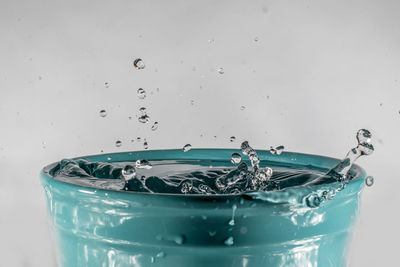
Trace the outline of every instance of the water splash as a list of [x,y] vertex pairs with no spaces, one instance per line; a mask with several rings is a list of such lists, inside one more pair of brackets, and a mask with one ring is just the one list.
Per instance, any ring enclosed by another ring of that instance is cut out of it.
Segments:
[[371,144],[371,140],[372,136],[369,130],[364,129],[360,129],[357,133],[356,137],[358,142],[358,145],[350,150],[342,161],[327,173],[328,176],[332,176],[341,181],[347,179],[347,174],[354,163],[359,157],[372,154],[374,150],[374,146]]
[[[187,160],[167,161],[157,160],[150,162],[144,159],[137,159],[135,164],[119,162],[90,162],[84,159],[70,160],[62,160],[52,172],[55,178],[75,183],[108,189],[158,193],[183,194],[243,194],[252,198],[278,203],[284,202],[289,203],[304,204],[312,208],[320,206],[324,201],[333,199],[338,192],[344,189],[354,176],[354,172],[350,167],[358,157],[371,154],[373,150],[371,142],[371,135],[369,131],[363,129],[357,132],[358,146],[349,151],[344,159],[330,170],[314,170],[311,166],[304,167],[286,168],[279,165],[275,166],[270,162],[261,161],[256,151],[245,140],[241,145],[241,153],[248,158],[243,161],[241,155],[235,152],[226,161]],[[366,179],[365,183],[368,185],[373,183],[373,177]],[[313,185],[318,185],[318,190],[311,189]],[[185,148],[191,148],[189,143]],[[239,165],[234,167],[231,163]]]

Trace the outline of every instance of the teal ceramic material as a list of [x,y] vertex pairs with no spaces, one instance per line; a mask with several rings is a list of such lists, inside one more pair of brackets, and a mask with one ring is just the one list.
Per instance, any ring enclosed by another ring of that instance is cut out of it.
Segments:
[[[84,187],[54,180],[49,174],[53,164],[44,168],[41,174],[42,183],[45,189],[48,207],[48,212],[52,227],[59,266],[183,266],[204,266],[208,267],[239,266],[253,267],[258,266],[345,266],[349,240],[358,213],[360,193],[364,185],[365,173],[360,167],[356,166],[357,177],[331,201],[327,201],[317,208],[301,207],[286,203],[277,204],[236,195],[177,195],[122,192]],[[113,161],[130,161],[144,158],[148,160],[173,159],[194,159],[227,160],[234,150],[211,149],[194,149],[187,153],[177,150],[168,150],[132,152],[84,157],[93,161],[107,161],[107,157],[111,157]],[[286,152],[278,156],[265,152],[259,152],[260,159],[296,164],[302,166],[310,165],[329,169],[340,161],[325,157]],[[228,223],[232,218],[234,211],[234,226]],[[233,211],[233,205],[238,207]]]

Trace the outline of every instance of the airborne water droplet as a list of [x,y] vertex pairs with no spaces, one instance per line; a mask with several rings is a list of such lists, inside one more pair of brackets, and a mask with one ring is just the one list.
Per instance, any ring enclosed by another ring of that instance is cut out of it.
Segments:
[[150,121],[150,117],[146,114],[142,114],[144,115],[139,116],[138,121],[142,123],[148,123]]
[[137,95],[139,99],[144,99],[146,96],[146,92],[143,88],[139,88],[137,91]]
[[371,136],[372,136],[370,132],[371,131],[369,131],[365,129],[360,129],[357,133],[357,139],[359,144],[366,143],[371,143]]
[[183,149],[183,152],[187,152],[191,150],[192,147],[191,144],[187,144],[183,147],[182,151]]
[[145,107],[141,107],[139,110],[140,114],[138,118],[138,121],[142,123],[148,123],[150,121],[150,117],[148,116],[146,112],[146,108]]
[[145,67],[145,65],[143,61],[141,60],[143,59],[138,58],[136,59],[135,59],[133,64],[134,66],[137,70],[144,69]]
[[145,150],[148,149],[148,143],[146,139],[144,139],[144,141],[143,146]]
[[357,136],[358,144],[357,149],[360,151],[361,155],[369,155],[373,153],[374,149],[373,145],[371,143],[371,139],[372,135],[371,135],[370,131],[369,131],[365,129],[361,129],[357,132]]
[[232,153],[231,158],[231,162],[234,164],[239,164],[241,162],[242,158],[240,154],[238,153]]
[[365,181],[365,184],[370,187],[371,186],[374,184],[374,178],[372,176],[368,176]]
[[240,110],[243,110],[247,107],[243,106],[242,106],[241,105]]
[[117,140],[115,143],[116,148],[117,147],[121,147],[122,143],[120,140]]
[[236,139],[236,137],[235,136],[231,136],[230,138],[230,142],[234,142]]
[[158,129],[158,122],[154,122],[154,123],[151,128],[152,131],[154,131]]
[[224,74],[224,69],[223,68],[219,68],[218,70],[217,68],[217,72],[220,74]]
[[107,114],[106,110],[100,110],[99,114],[100,114],[101,117],[106,117],[107,115]]

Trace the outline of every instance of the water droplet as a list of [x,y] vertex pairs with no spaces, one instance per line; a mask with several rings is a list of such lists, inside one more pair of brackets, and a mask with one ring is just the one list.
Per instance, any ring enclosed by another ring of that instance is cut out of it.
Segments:
[[217,68],[217,72],[220,74],[224,74],[224,69],[223,68],[219,68],[218,70]]
[[139,109],[140,115],[138,118],[138,121],[142,123],[148,123],[150,121],[150,117],[148,116],[146,112],[146,108],[144,107],[142,107]]
[[245,106],[241,106],[240,109],[241,110],[245,110],[246,107]]
[[237,206],[238,205],[234,204],[232,206],[232,217],[230,221],[227,223],[231,226],[234,226],[235,224],[235,220],[234,220],[236,209],[237,211]]
[[207,41],[211,44],[212,43],[214,43],[215,39],[213,38],[212,38]]
[[370,143],[371,141],[371,136],[372,136],[370,132],[371,131],[369,131],[365,129],[360,129],[357,133],[357,139],[359,144],[362,143]]
[[121,172],[123,176],[126,181],[132,179],[135,175],[136,174],[135,169],[132,165],[126,165],[122,170]]
[[357,138],[358,144],[357,149],[360,151],[361,155],[369,155],[373,153],[374,149],[373,145],[371,143],[372,137],[371,132],[365,129],[360,129],[357,133]]
[[133,64],[134,66],[137,70],[144,69],[145,67],[145,65],[143,61],[141,60],[143,59],[138,58],[136,59],[135,59]]
[[137,95],[139,99],[144,99],[146,96],[146,92],[143,88],[139,88],[137,91]]
[[267,167],[265,168],[259,169],[257,170],[255,175],[256,177],[257,178],[262,181],[269,181],[272,176],[273,172],[272,168]]
[[255,42],[258,42],[259,40],[258,36],[257,38],[256,36],[254,39]]
[[374,178],[372,176],[368,176],[365,181],[365,184],[370,187],[371,186],[374,184]]
[[183,152],[187,152],[191,150],[192,148],[191,144],[186,144],[183,148],[183,150],[182,148]]
[[148,143],[146,139],[144,139],[144,141],[143,146],[145,150],[148,149]]
[[251,164],[255,171],[259,169],[259,163],[260,161],[256,152],[249,144],[248,141],[244,141],[241,145],[241,150],[243,154],[248,156],[250,160]]
[[198,187],[199,191],[203,194],[212,194],[210,193],[214,192],[210,187],[204,184],[200,184]]
[[310,207],[317,207],[321,204],[322,200],[322,198],[318,196],[318,195],[314,193],[315,194],[312,194],[306,198],[306,204]]
[[151,128],[152,131],[154,131],[158,129],[158,122],[154,122],[154,123]]
[[159,251],[161,252],[157,253],[156,257],[158,258],[162,258],[166,256],[166,255],[164,251]]
[[242,160],[242,158],[240,154],[238,153],[232,153],[231,158],[231,162],[234,164],[239,164]]
[[151,263],[154,263],[155,261],[155,259],[152,255],[150,262],[151,260]]
[[110,84],[107,82],[104,83],[105,88],[109,88]]
[[185,242],[185,237],[180,235],[179,236],[175,236],[173,239],[176,244],[181,245]]
[[142,159],[144,160],[138,160],[135,162],[136,168],[143,169],[151,169],[152,167],[151,163],[149,161]]
[[224,242],[224,244],[227,246],[232,246],[234,244],[234,240],[232,236],[228,237]]
[[283,152],[284,149],[284,146],[283,145],[279,145],[281,146],[278,146],[275,148],[271,146],[269,151],[271,152],[269,153],[276,155],[274,154],[279,155]]
[[137,137],[137,138],[138,143],[141,139],[141,137]]
[[146,114],[142,114],[144,115],[140,115],[138,119],[139,122],[144,123],[148,123],[150,121],[150,117]]
[[117,147],[121,147],[122,143],[122,141],[118,140],[115,142],[115,146]]
[[106,117],[107,115],[107,114],[106,110],[100,110],[99,114],[100,114],[101,117]]
[[231,141],[229,142],[233,142],[237,139],[236,138],[235,136],[231,136],[229,140]]
[[181,183],[181,192],[184,194],[186,194],[190,192],[193,188],[193,184],[192,180],[187,179],[185,180]]
[[194,100],[191,100],[190,103],[193,107],[194,104]]
[[215,236],[217,232],[215,231],[209,231],[208,233],[211,237]]

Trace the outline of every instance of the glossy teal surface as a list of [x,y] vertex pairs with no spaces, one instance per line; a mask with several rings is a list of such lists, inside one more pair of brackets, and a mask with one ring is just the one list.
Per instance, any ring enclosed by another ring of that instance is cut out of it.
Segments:
[[[360,167],[356,166],[357,177],[331,201],[326,201],[317,208],[309,208],[305,206],[286,203],[273,203],[238,195],[174,195],[111,191],[79,186],[55,180],[47,173],[54,164],[44,168],[41,174],[42,183],[45,189],[48,207],[57,253],[59,266],[205,266],[209,267],[234,266],[345,266],[349,240],[359,209],[359,197],[364,184],[365,173]],[[113,161],[129,161],[144,158],[148,160],[173,159],[195,159],[226,160],[234,150],[194,150],[187,153],[177,150],[131,152],[84,157],[93,161],[107,161],[107,157],[111,157]],[[320,167],[329,169],[340,161],[331,158],[287,152],[279,156],[257,151],[261,160],[290,163],[295,165]],[[234,216],[234,225],[228,224]]]

